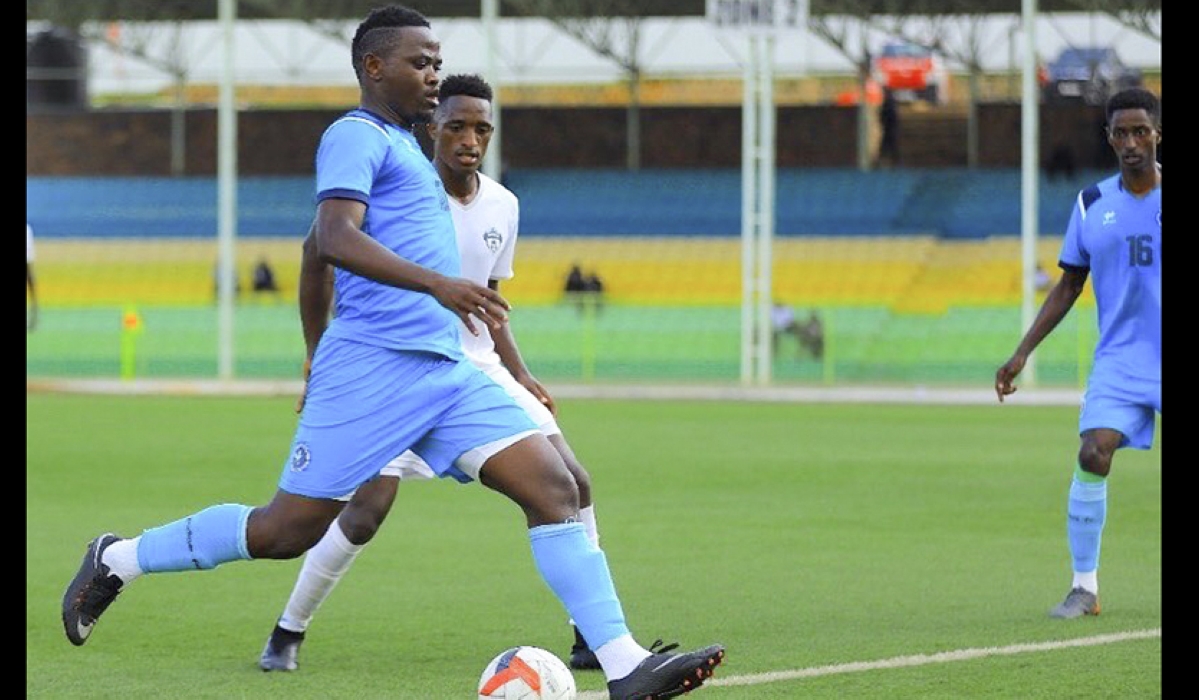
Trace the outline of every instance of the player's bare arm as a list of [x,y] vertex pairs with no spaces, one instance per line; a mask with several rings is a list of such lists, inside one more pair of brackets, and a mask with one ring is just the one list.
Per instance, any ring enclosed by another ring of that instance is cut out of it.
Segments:
[[507,321],[508,302],[496,291],[465,279],[448,277],[402,258],[361,230],[367,207],[361,202],[344,199],[326,199],[319,204],[314,238],[321,261],[387,285],[429,294],[443,306],[455,313],[472,334],[479,334],[471,318],[472,314],[493,329],[497,329]]
[[[552,397],[547,390],[531,372],[526,365],[520,352],[511,329],[511,324],[505,324],[500,328],[492,331],[492,337],[496,351],[503,365],[512,376],[556,416],[556,406]],[[496,280],[489,280],[489,287],[498,292],[500,283]]]
[[1012,357],[997,370],[995,384],[998,399],[1002,403],[1005,396],[1013,393],[1018,389],[1013,382],[1023,369],[1029,356],[1046,336],[1050,334],[1067,314],[1083,291],[1088,274],[1086,270],[1064,269],[1061,277],[1048,293],[1033,323],[1018,346]]
[[315,233],[315,220],[302,244],[302,254],[299,283],[299,301],[301,321],[308,359],[312,358],[320,338],[327,327],[333,298],[332,277],[332,266],[322,260],[316,250]]
[[333,267],[321,259],[316,249],[315,234],[316,224],[314,220],[303,243],[299,283],[299,307],[302,327],[306,348],[306,355],[303,365],[302,374],[304,384],[295,408],[297,414],[303,410],[307,389],[307,385],[313,357],[320,339],[327,327],[333,299]]

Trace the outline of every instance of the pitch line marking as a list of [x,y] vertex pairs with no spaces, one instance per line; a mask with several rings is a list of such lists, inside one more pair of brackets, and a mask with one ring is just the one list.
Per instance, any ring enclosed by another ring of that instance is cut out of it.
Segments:
[[[784,671],[777,671],[725,677],[717,677],[705,682],[704,686],[748,686],[774,682],[866,671],[911,667],[976,659],[980,658],[1093,646],[1160,637],[1161,629],[1155,628],[1049,642],[1015,644],[1002,647],[986,647],[936,653],[901,656],[875,661],[851,662]],[[607,692],[585,691],[577,694],[577,700],[606,700]]]

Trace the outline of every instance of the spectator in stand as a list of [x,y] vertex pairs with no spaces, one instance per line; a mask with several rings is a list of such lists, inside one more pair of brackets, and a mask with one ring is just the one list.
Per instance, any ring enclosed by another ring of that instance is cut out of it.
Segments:
[[253,271],[252,280],[252,288],[255,293],[271,293],[278,296],[280,290],[273,270],[266,258],[264,257],[258,261]]

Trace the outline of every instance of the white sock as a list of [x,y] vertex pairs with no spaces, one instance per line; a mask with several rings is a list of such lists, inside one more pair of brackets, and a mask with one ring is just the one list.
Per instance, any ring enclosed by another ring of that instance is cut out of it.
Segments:
[[348,540],[340,527],[339,522],[335,520],[320,541],[307,552],[300,573],[284,611],[278,622],[279,626],[294,632],[304,632],[316,611],[352,564],[355,558],[365,545],[355,545]]
[[597,526],[594,503],[579,510],[579,520],[584,525],[588,539],[594,547],[599,547],[599,536]]
[[1097,570],[1089,572],[1074,572],[1072,588],[1082,588],[1094,594],[1098,594],[1099,589],[1097,579]]
[[137,553],[140,536],[133,538],[120,540],[109,545],[103,552],[101,558],[101,563],[108,566],[111,573],[117,575],[125,586],[144,573],[138,562]]
[[616,680],[624,677],[631,673],[643,660],[651,655],[649,651],[642,647],[633,640],[632,636],[625,634],[606,643],[598,649],[594,650],[608,681]]

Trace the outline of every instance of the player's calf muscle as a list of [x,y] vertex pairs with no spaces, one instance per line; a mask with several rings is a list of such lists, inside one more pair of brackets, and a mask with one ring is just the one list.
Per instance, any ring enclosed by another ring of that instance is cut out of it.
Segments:
[[344,505],[335,501],[322,501],[283,494],[278,496],[267,506],[254,509],[249,516],[246,528],[246,541],[249,554],[255,559],[291,559],[301,555],[318,542]]

